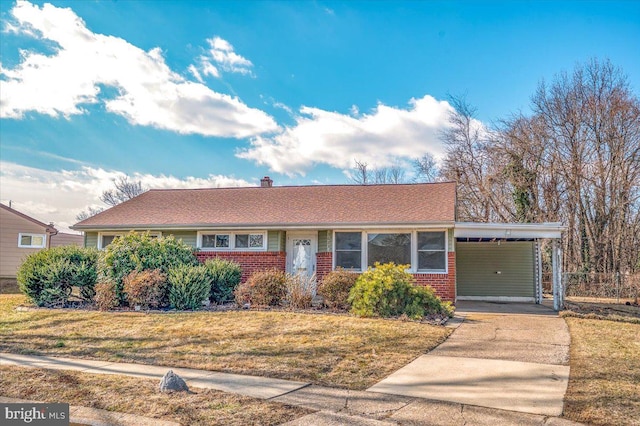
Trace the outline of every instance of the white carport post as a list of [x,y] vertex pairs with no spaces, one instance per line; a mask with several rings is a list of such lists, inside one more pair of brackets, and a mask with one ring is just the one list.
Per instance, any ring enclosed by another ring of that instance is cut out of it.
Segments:
[[562,282],[562,250],[557,239],[553,239],[552,244],[552,260],[553,284],[554,310],[558,311],[564,306],[564,294]]
[[536,281],[536,304],[542,304],[543,300],[543,286],[542,279],[543,281],[542,264],[542,251],[540,241],[540,239],[535,239],[535,247],[536,259],[533,260],[536,262],[536,270],[537,274]]

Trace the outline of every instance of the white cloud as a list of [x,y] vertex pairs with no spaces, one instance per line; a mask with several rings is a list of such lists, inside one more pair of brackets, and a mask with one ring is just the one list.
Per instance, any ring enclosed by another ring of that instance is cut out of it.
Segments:
[[[66,170],[52,171],[34,168],[7,162],[0,162],[0,199],[5,205],[11,200],[14,208],[45,223],[53,222],[59,231],[69,232],[68,227],[76,223],[75,216],[89,206],[96,207],[107,207],[98,200],[102,192],[113,188],[113,180],[126,175],[119,171],[107,170],[85,166],[79,170],[70,171]],[[220,175],[210,175],[206,178],[188,177],[182,179],[169,175],[156,175],[136,173],[130,176],[133,181],[141,180],[144,187],[157,189],[166,188],[198,188],[248,186],[254,185],[242,179]]]
[[204,82],[202,77],[200,73],[195,65],[192,64],[188,67],[188,71],[201,83],[203,83]]
[[354,106],[351,111],[355,116],[303,106],[293,126],[287,127],[279,134],[272,137],[257,136],[251,140],[251,147],[238,153],[238,157],[252,160],[260,164],[268,165],[273,171],[290,175],[304,175],[306,170],[316,164],[326,164],[338,168],[347,169],[352,167],[355,159],[365,162],[374,167],[387,167],[429,153],[440,159],[444,154],[444,148],[438,137],[438,133],[447,126],[448,114],[454,109],[445,101],[439,101],[428,95],[418,99],[411,99],[406,109],[387,106],[380,103],[370,114],[358,114],[358,108]]
[[[154,48],[147,52],[117,37],[93,33],[70,8],[59,8],[47,3],[41,8],[26,1],[19,1],[11,11],[14,21],[7,25],[5,31],[18,32],[41,40],[55,43],[54,53],[49,56],[32,51],[21,51],[21,63],[11,69],[0,67],[0,95],[1,117],[22,118],[25,112],[32,111],[56,117],[84,114],[83,105],[104,102],[107,111],[126,117],[132,124],[155,127],[185,134],[198,134],[210,136],[243,138],[277,130],[278,126],[271,116],[260,110],[249,107],[236,97],[218,93],[202,84],[202,75],[191,72],[200,83],[188,81],[167,66],[160,48]],[[246,68],[250,62],[234,53],[231,45],[221,45],[219,52],[226,52],[225,66]],[[100,85],[117,88],[119,94],[113,99],[100,99]],[[217,69],[211,64],[198,72],[206,75],[215,75]]]
[[253,66],[252,62],[238,54],[234,50],[233,46],[227,41],[217,36],[207,40],[210,46],[209,53],[214,62],[218,64],[224,71],[245,74],[250,74]]
[[209,50],[197,59],[197,65],[193,64],[189,67],[189,71],[195,76],[198,81],[203,82],[202,76],[210,76],[216,78],[221,78],[220,70],[227,72],[253,76],[252,69],[253,65],[251,61],[239,55],[235,52],[233,47],[228,41],[216,36],[206,41],[209,45]]

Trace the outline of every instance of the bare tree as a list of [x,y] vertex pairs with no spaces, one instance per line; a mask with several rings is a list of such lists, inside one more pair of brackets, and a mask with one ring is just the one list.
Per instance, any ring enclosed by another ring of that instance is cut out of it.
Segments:
[[418,182],[434,182],[436,179],[439,173],[437,165],[432,155],[427,153],[421,157],[414,160],[413,164],[415,173],[415,180]]
[[[129,176],[123,176],[114,181],[115,189],[104,191],[100,197],[100,200],[106,204],[112,207],[146,192],[146,190],[142,185],[141,181],[133,182],[129,181]],[[85,210],[81,211],[76,217],[76,220],[81,221],[100,213],[105,210],[100,207],[95,208],[90,206]]]
[[387,169],[387,183],[394,184],[401,184],[406,182],[405,171],[400,165],[395,165]]
[[561,221],[569,227],[564,242],[564,270],[587,272],[632,272],[640,270],[640,121],[640,98],[630,89],[626,75],[608,61],[594,60],[576,67],[572,73],[561,73],[549,84],[542,81],[532,99],[532,115],[518,114],[501,122],[498,129],[483,129],[474,121],[475,110],[461,98],[451,98],[455,110],[450,117],[450,126],[440,135],[448,148],[442,171],[443,178],[458,181],[459,217],[463,220],[490,221]]
[[104,209],[100,207],[94,208],[90,206],[85,210],[81,211],[77,216],[76,214],[76,220],[78,221],[82,221],[86,219],[104,211]]
[[369,184],[370,178],[370,172],[368,169],[368,165],[366,162],[362,162],[358,160],[354,160],[355,164],[353,168],[353,172],[350,177],[353,183],[360,185],[365,185]]
[[105,190],[99,199],[110,206],[114,206],[133,198],[147,191],[142,185],[141,181],[133,182],[129,181],[129,176],[119,177],[115,182],[114,180],[115,189],[106,191]]
[[480,121],[476,119],[476,109],[468,103],[464,97],[449,96],[449,102],[455,110],[449,115],[449,126],[439,134],[446,147],[447,153],[441,171],[441,175],[444,179],[457,182],[458,200],[458,215],[461,220],[470,220],[486,222],[493,221],[508,221],[513,217],[509,209],[509,200],[504,195],[502,170],[492,149],[492,134],[489,129],[485,129]]
[[640,244],[640,101],[631,90],[625,74],[609,62],[594,60],[576,67],[572,74],[562,73],[548,86],[542,82],[532,100],[534,115],[541,122],[540,142],[552,147],[553,172],[559,176],[557,192],[563,202],[560,212],[570,228],[567,233],[566,261],[571,269],[594,272],[608,272],[634,270]]
[[401,166],[397,165],[390,167],[376,168],[374,169],[370,168],[366,162],[355,160],[355,165],[351,174],[350,178],[352,182],[359,185],[378,184],[398,184],[406,182],[405,175],[406,177],[405,171]]

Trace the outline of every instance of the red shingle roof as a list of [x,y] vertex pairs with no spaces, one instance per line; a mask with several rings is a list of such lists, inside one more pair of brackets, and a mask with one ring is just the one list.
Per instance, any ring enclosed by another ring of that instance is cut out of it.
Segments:
[[342,185],[232,188],[152,190],[76,224],[75,229],[139,228],[186,227],[291,226],[406,224],[449,222],[455,222],[456,185],[452,182],[440,183],[388,185]]

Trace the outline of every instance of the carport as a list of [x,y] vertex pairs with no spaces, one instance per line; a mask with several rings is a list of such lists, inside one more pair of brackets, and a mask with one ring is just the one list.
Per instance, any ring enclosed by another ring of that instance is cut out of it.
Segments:
[[562,306],[561,269],[562,252],[560,241],[564,227],[561,223],[540,223],[532,224],[510,223],[480,223],[456,222],[454,230],[456,259],[456,300],[501,301],[542,303],[542,260],[540,242],[544,240],[552,240],[552,258],[554,309],[558,310]]

